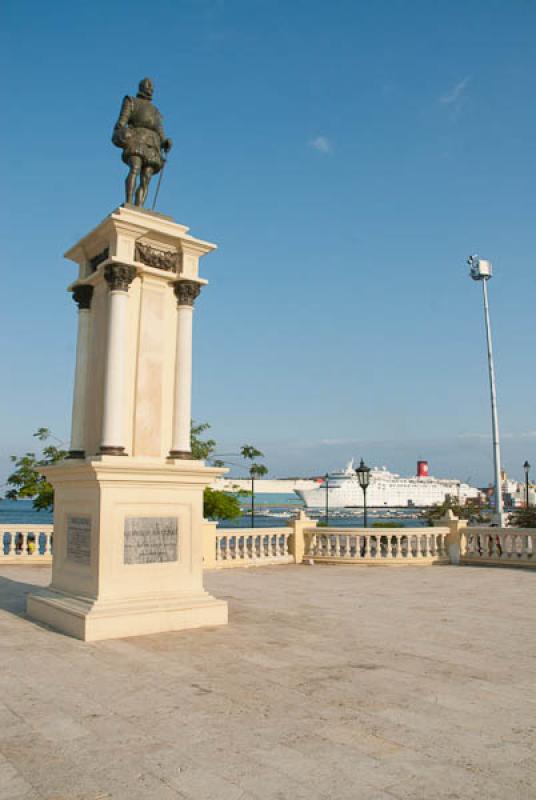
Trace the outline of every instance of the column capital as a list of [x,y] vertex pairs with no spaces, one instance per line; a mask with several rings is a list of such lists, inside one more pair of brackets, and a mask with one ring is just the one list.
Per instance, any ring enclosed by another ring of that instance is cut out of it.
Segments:
[[201,288],[200,284],[195,281],[187,279],[184,279],[174,282],[174,292],[177,299],[178,305],[193,306],[195,300],[200,293]]
[[74,302],[77,303],[79,310],[90,310],[94,287],[90,285],[78,285],[74,287],[72,294]]
[[105,266],[104,271],[104,277],[108,284],[111,291],[119,291],[128,292],[130,285],[136,276],[136,270],[135,266],[118,263],[112,263]]

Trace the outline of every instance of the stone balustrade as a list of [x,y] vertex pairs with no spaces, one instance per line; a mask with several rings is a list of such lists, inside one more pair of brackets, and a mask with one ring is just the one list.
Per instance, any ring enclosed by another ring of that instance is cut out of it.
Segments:
[[[203,560],[205,568],[222,568],[297,563],[324,563],[386,565],[447,563],[473,565],[536,567],[536,529],[480,527],[468,528],[467,523],[450,516],[438,521],[438,526],[431,528],[330,528],[318,527],[302,511],[288,528],[218,528],[216,522],[203,521]],[[1,526],[0,564],[19,563],[51,563],[52,557],[53,525],[8,525]]]
[[503,566],[513,566],[536,567],[536,529],[531,529],[480,527],[476,528],[466,528],[461,531],[459,544],[460,552],[460,564],[483,564]]
[[0,526],[1,541],[0,554],[0,564],[28,562],[35,563],[50,563],[52,559],[53,526],[51,524],[41,525],[30,524],[26,525],[9,524]]
[[217,529],[216,523],[205,522],[204,567],[209,568],[222,568],[294,563],[295,557],[290,546],[293,532],[293,528],[253,528]]
[[448,538],[450,532],[448,527],[422,528],[369,528],[365,529],[353,528],[316,528],[304,529],[305,545],[304,560],[318,563],[396,565],[413,564],[449,563]]

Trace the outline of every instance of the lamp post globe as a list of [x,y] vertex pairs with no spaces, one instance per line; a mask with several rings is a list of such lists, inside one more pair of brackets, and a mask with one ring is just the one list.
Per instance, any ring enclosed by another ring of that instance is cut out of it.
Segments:
[[367,528],[367,515],[366,492],[370,482],[370,475],[371,469],[365,464],[362,458],[359,467],[356,468],[356,472],[360,486],[363,491],[364,518],[363,527]]
[[526,503],[526,508],[529,508],[529,473],[531,466],[527,460],[526,460],[523,466],[525,473],[525,481]]

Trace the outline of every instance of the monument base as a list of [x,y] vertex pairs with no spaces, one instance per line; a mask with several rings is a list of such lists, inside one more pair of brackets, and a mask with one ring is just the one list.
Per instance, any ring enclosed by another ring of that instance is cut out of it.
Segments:
[[48,592],[28,596],[27,615],[61,631],[86,641],[131,636],[227,623],[227,603],[213,598],[202,587],[202,560],[203,489],[223,472],[193,460],[166,460],[104,455],[90,460],[69,460],[46,468],[46,474],[55,491],[52,579]]
[[167,598],[159,597],[131,600],[120,602],[94,602],[88,599],[52,592],[41,596],[29,595],[27,602],[27,613],[32,619],[46,624],[63,633],[85,641],[94,641],[195,628],[228,624],[227,602],[216,600],[207,593],[187,598],[181,595]]

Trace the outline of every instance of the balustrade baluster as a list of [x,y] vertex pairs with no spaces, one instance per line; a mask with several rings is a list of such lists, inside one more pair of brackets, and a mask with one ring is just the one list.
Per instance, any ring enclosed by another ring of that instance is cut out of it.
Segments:
[[340,558],[341,554],[341,538],[339,534],[335,534],[335,540],[334,545],[335,553],[334,553],[336,557]]
[[9,535],[8,550],[7,555],[12,557],[15,553],[15,549],[16,535],[13,531]]
[[28,534],[29,533],[25,532],[22,535],[22,541],[21,554],[26,555],[28,555]]
[[370,558],[370,537],[366,535],[362,537],[363,539],[363,544],[361,544],[361,537],[358,537],[356,542],[359,552],[360,557],[365,558]]
[[529,537],[527,534],[523,534],[521,538],[522,538],[522,550],[521,557],[523,561],[529,561]]
[[426,534],[418,534],[419,552],[419,556],[422,558],[426,558],[428,554],[427,545],[427,538]]
[[512,553],[514,558],[518,560],[520,553],[520,538],[518,534],[514,534],[513,537],[513,544]]

